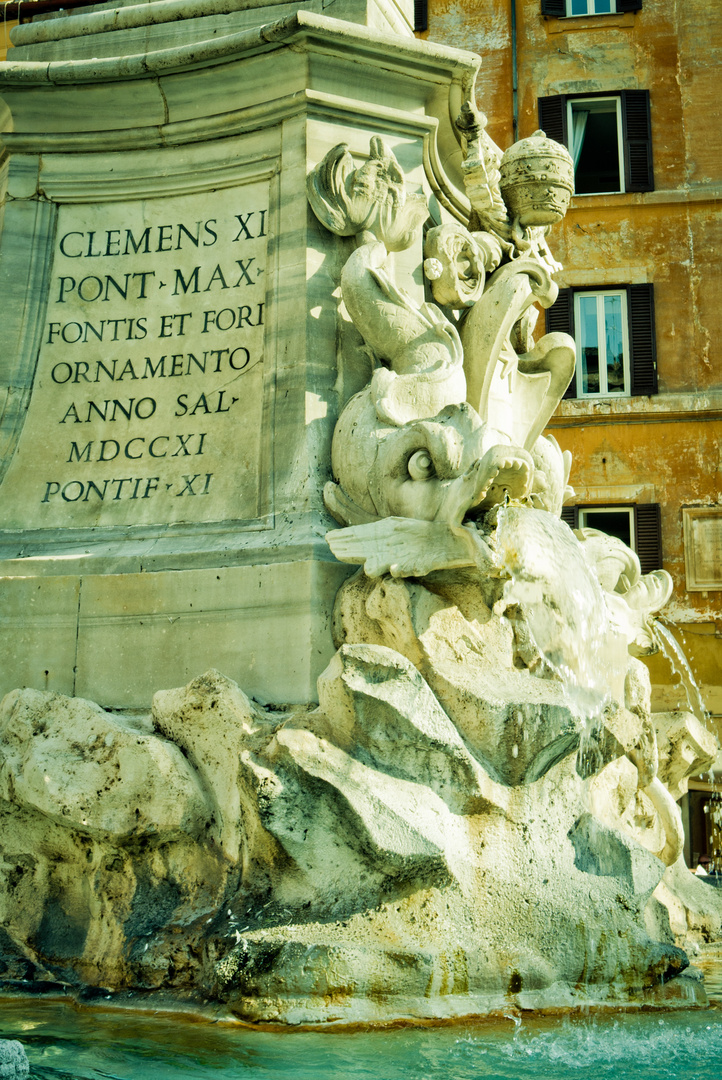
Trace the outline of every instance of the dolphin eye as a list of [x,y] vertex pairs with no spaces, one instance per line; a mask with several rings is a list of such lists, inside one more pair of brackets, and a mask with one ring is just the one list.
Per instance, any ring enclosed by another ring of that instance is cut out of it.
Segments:
[[434,465],[427,450],[417,450],[410,458],[408,462],[408,470],[410,477],[414,480],[425,480],[431,478],[435,473]]

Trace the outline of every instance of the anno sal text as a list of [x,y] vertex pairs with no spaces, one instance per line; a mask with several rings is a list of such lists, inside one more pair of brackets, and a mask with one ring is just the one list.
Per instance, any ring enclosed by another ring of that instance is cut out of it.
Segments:
[[[45,420],[56,432],[36,497],[43,508],[64,507],[83,517],[112,514],[116,521],[118,503],[127,504],[122,521],[150,520],[145,510],[137,519],[137,504],[162,499],[165,508],[148,512],[161,521],[195,515],[177,506],[235,491],[243,503],[244,483],[254,489],[252,462],[260,419],[266,297],[267,207],[225,207],[219,191],[207,200],[214,216],[167,212],[197,208],[197,196],[166,201],[163,221],[156,205],[130,204],[122,225],[117,206],[110,209],[106,221],[97,207],[87,215],[67,213],[59,223],[38,372],[47,408]],[[234,516],[224,506],[221,517]]]

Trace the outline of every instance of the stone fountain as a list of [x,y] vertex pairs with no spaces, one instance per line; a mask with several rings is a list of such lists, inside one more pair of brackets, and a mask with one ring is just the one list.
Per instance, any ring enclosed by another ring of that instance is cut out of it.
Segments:
[[[565,333],[535,334],[536,315],[558,295],[548,237],[574,192],[570,155],[540,131],[501,153],[473,102],[474,57],[307,14],[196,44],[116,59],[112,40],[96,61],[79,56],[52,62],[52,24],[31,33],[0,81],[14,116],[3,253],[15,291],[22,233],[51,253],[49,266],[29,258],[25,320],[15,319],[26,395],[11,432],[5,481],[7,594],[38,602],[39,620],[22,624],[30,655],[43,656],[37,633],[53,597],[66,590],[79,608],[72,687],[52,665],[17,681],[0,706],[2,985],[222,1004],[246,1021],[288,1024],[382,1022],[597,1004],[703,1002],[704,992],[668,925],[684,835],[675,796],[717,749],[690,716],[652,714],[645,654],[655,648],[654,619],[673,587],[665,571],[642,575],[637,555],[615,538],[561,521],[572,461],[544,431],[574,372],[575,344]],[[124,129],[107,92],[150,97],[158,84],[167,99],[161,128]],[[229,593],[228,635],[244,625],[249,654],[241,661],[210,621],[190,618],[212,591]],[[304,91],[283,99],[283,139],[256,86],[282,60]],[[94,654],[82,589],[102,607],[112,592],[117,632],[104,629]],[[365,73],[385,62],[407,111],[390,109]],[[237,96],[221,118],[192,88],[209,92],[215,79]],[[104,105],[100,120],[78,126],[73,90]],[[55,99],[62,133],[49,133],[40,106]],[[288,135],[299,135],[304,108],[305,158]],[[143,454],[157,477],[131,472]],[[55,440],[43,436],[48,424],[65,425]],[[91,33],[113,38],[102,19]],[[354,76],[342,102],[342,72]]]

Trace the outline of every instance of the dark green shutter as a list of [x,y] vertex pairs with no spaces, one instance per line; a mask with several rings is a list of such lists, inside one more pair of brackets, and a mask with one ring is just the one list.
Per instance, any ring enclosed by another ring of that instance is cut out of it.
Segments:
[[[558,298],[552,306],[545,311],[547,333],[556,332],[565,332],[574,338],[574,291],[570,288],[559,289]],[[576,376],[575,374],[563,396],[565,399],[576,398]]]
[[561,507],[561,520],[568,524],[570,528],[575,529],[578,527],[578,508],[573,505]]
[[654,190],[654,184],[651,137],[651,125],[649,91],[643,90],[626,90],[621,92],[625,170],[625,189],[629,192],[637,192]]
[[662,568],[661,519],[660,504],[636,504],[635,509],[635,546],[643,574]]
[[556,95],[538,98],[538,106],[539,126],[550,138],[567,146],[567,122],[566,95]]
[[541,15],[547,17],[566,17],[566,0],[541,0]]
[[650,395],[658,392],[654,314],[654,290],[652,284],[628,285],[628,317],[631,373],[631,395]]
[[616,4],[617,12],[622,13],[631,12],[639,10],[642,8],[642,0],[617,0]]
[[428,28],[428,0],[414,0],[414,32],[425,32]]

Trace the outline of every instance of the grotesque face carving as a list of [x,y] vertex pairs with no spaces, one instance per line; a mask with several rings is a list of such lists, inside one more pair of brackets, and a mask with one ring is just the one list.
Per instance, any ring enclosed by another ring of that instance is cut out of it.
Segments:
[[472,408],[466,404],[447,407],[435,417],[396,427],[380,425],[363,391],[349,403],[337,426],[340,438],[334,437],[333,461],[339,492],[326,493],[328,507],[339,519],[352,504],[372,518],[400,517],[426,521],[444,521],[458,523],[507,498],[524,498],[530,490],[534,468],[531,456],[520,448],[496,444],[493,440],[499,433],[489,431]]
[[440,226],[429,231],[427,235],[424,249],[426,258],[424,265],[425,274],[431,282],[434,298],[439,304],[457,309],[472,306],[483,293],[488,259],[488,254],[463,226],[455,223]]

